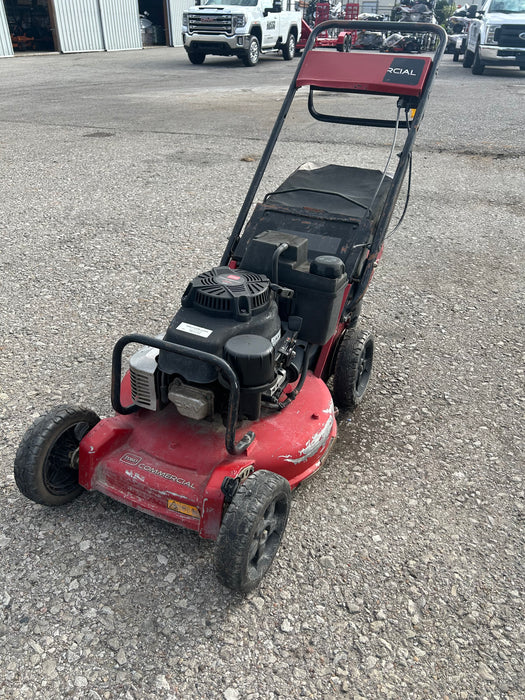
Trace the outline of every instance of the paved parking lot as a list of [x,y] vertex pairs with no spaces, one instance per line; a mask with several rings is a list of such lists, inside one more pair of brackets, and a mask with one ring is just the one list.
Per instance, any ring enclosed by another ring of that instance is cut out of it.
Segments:
[[[58,403],[82,404],[108,416],[111,346],[127,332],[161,333],[167,327],[189,279],[218,262],[294,67],[272,56],[248,70],[234,59],[208,59],[204,66],[191,66],[180,49],[161,48],[138,52],[24,57],[0,61],[2,89],[0,149],[0,400],[0,554],[0,698],[225,698],[231,700],[287,698],[520,699],[525,693],[523,662],[524,364],[525,76],[514,70],[489,70],[478,78],[445,56],[416,145],[410,210],[400,231],[387,240],[382,261],[366,298],[362,323],[375,331],[377,355],[371,394],[355,414],[340,416],[339,441],[323,470],[296,493],[284,542],[271,570],[258,591],[244,598],[221,588],[213,572],[213,543],[119,505],[98,494],[85,494],[67,507],[50,510],[27,501],[17,492],[11,471],[17,445],[31,420]],[[268,191],[305,159],[380,167],[388,150],[386,134],[312,124],[300,99],[264,184]],[[378,97],[366,97],[364,113],[378,109]]]

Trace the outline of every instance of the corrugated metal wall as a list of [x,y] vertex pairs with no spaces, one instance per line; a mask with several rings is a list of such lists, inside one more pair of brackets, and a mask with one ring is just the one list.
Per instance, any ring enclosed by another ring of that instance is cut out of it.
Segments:
[[106,50],[142,49],[142,39],[139,18],[139,13],[138,0],[99,0],[100,4],[100,11],[102,22]]
[[[139,49],[143,47],[139,16],[138,0],[50,0],[56,20],[56,33],[58,40],[58,49],[64,53],[112,50]],[[182,46],[181,32],[183,11],[195,4],[195,0],[166,0],[169,29],[169,43],[173,46]],[[3,1],[0,0],[0,56],[13,56],[13,49]]]
[[4,4],[0,1],[0,57],[13,56],[13,48],[9,28],[7,21]]
[[103,51],[105,48],[99,4],[98,0],[54,0],[54,4],[60,50],[65,53],[76,52]]
[[183,12],[194,5],[195,5],[195,0],[168,0],[168,6],[167,4],[170,35],[170,45],[175,46],[182,46],[182,16]]
[[142,40],[139,19],[138,0],[54,0],[54,4],[60,48],[64,53],[75,52],[133,49],[142,49]]

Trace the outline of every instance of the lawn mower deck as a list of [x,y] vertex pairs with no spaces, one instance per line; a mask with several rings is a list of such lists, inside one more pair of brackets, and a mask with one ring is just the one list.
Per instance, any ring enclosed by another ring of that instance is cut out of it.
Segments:
[[136,509],[196,531],[204,538],[216,539],[219,533],[225,499],[231,499],[235,486],[256,470],[263,469],[278,473],[287,479],[292,489],[320,467],[336,434],[336,424],[331,394],[323,381],[309,372],[302,389],[295,400],[280,412],[267,412],[257,421],[255,438],[243,453],[231,456],[224,448],[224,424],[217,418],[210,422],[197,421],[181,416],[173,404],[157,414],[144,409],[129,415],[116,415],[97,424],[80,444],[79,482],[85,489],[99,491]]

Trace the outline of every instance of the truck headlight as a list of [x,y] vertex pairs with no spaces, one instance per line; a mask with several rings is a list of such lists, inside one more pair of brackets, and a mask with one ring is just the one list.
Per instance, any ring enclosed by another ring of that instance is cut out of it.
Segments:
[[500,25],[487,25],[486,44],[497,44],[497,35],[499,28],[500,30]]
[[247,22],[247,17],[243,14],[235,14],[232,16],[233,24],[233,28],[234,30],[245,26]]
[[188,15],[186,12],[182,14],[182,26],[183,30],[188,28]]

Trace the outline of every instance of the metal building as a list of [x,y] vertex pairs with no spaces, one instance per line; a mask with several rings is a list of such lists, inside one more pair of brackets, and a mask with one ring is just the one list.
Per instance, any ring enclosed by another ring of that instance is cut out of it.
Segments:
[[11,38],[9,26],[8,24],[4,5],[0,3],[0,57],[5,56],[12,56],[14,53]]
[[54,51],[65,53],[95,51],[109,51],[139,49],[145,46],[160,45],[181,46],[182,12],[193,4],[195,0],[0,0],[0,57],[12,56],[25,51],[41,52]]

